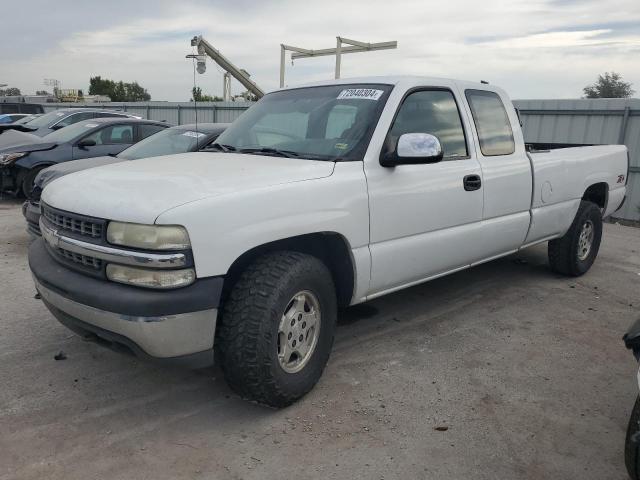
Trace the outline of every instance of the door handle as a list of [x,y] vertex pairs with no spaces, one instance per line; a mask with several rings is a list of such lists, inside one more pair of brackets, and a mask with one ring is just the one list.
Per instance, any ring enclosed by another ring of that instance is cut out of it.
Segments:
[[477,190],[481,188],[481,179],[479,175],[472,174],[474,175],[468,175],[463,178],[463,185],[465,191],[473,191]]

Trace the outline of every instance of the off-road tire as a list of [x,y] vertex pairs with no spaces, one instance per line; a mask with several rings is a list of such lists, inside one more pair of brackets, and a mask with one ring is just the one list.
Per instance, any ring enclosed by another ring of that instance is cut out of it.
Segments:
[[[578,210],[570,228],[563,237],[548,242],[548,255],[550,267],[553,271],[564,275],[573,276],[580,276],[587,272],[590,268],[595,260],[598,253],[602,234],[602,214],[600,208],[592,202],[582,200]],[[593,237],[590,250],[587,256],[583,259],[579,258],[579,247],[580,235],[584,224],[589,221],[593,224]]]
[[[315,257],[293,251],[282,251],[267,254],[259,258],[244,270],[225,302],[217,330],[215,346],[218,361],[231,388],[244,398],[278,408],[288,406],[308,393],[318,381],[328,360],[333,343],[337,314],[337,300],[332,276],[325,264]],[[321,319],[316,346],[304,367],[296,373],[287,373],[280,364],[277,356],[278,328],[283,314],[292,297],[303,289],[312,292],[319,301]]]

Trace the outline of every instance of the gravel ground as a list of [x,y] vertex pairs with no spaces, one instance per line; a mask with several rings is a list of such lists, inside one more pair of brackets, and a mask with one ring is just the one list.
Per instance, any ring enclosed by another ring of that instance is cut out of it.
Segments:
[[[4,271],[0,320],[0,478],[5,479],[261,479],[269,478],[404,479],[624,479],[623,447],[626,424],[636,393],[635,362],[620,340],[627,327],[640,316],[640,230],[607,223],[599,259],[588,274],[578,279],[563,278],[548,271],[545,245],[342,311],[333,354],[318,386],[305,399],[279,412],[243,401],[230,391],[218,370],[189,371],[156,367],[82,341],[56,322],[37,298],[25,260],[28,241],[17,201],[0,202],[0,262]],[[66,353],[66,361],[53,360],[60,350]]]

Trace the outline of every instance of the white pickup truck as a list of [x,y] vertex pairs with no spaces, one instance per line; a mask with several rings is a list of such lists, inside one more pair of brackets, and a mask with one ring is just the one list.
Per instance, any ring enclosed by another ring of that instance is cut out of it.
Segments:
[[596,258],[602,234],[602,219],[620,207],[625,198],[628,158],[625,146],[599,146],[528,152],[516,112],[503,90],[486,84],[422,77],[376,77],[326,82],[269,93],[231,125],[207,151],[116,164],[71,174],[51,183],[42,193],[41,238],[30,246],[29,261],[36,287],[47,307],[64,324],[83,335],[143,357],[199,367],[219,362],[231,387],[247,398],[280,408],[307,394],[319,379],[332,349],[338,307],[351,305],[507,255],[534,244],[547,241],[551,270],[574,277],[586,273]]

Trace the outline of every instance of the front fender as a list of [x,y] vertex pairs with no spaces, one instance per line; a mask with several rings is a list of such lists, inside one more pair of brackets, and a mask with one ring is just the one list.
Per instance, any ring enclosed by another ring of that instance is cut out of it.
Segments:
[[348,242],[353,252],[366,250],[369,240],[369,224],[368,201],[366,183],[361,161],[337,163],[333,175],[324,178],[295,182],[258,189],[245,190],[192,202],[167,210],[156,218],[156,224],[174,224],[186,226],[190,238],[198,277],[206,277],[226,274],[233,262],[244,253],[256,247],[275,241],[306,234],[322,232],[335,232],[341,234]]
[[51,165],[55,163],[50,160],[48,155],[42,155],[46,152],[31,152],[26,156],[19,159],[14,163],[14,166],[20,168],[29,170],[43,165]]
[[70,160],[72,157],[71,152],[71,148],[63,145],[61,145],[48,150],[34,151],[16,161],[14,166],[26,169],[31,169],[46,165],[48,166],[56,164],[60,162]]

